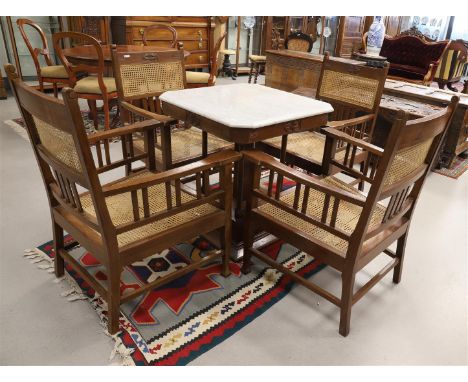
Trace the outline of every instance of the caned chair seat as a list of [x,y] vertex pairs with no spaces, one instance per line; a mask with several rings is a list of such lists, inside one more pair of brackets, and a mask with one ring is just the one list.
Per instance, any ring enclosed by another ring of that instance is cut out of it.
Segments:
[[[192,126],[191,128],[182,130],[176,130],[172,131],[171,136],[172,160],[174,162],[185,160],[198,157],[202,155],[202,131]],[[213,135],[209,135],[208,140],[208,153],[210,154],[225,149],[233,147],[232,143],[219,138]],[[134,146],[137,151],[144,152],[144,143],[143,139],[134,139]],[[161,163],[162,161],[162,153],[159,147],[155,148],[156,160]]]
[[[207,215],[221,211],[209,203],[201,205],[166,218],[161,219],[157,221],[118,235],[117,238],[119,247],[123,247],[137,241],[172,229],[183,224]],[[131,194],[128,192],[105,198],[110,217],[115,226],[134,222],[134,215]],[[166,194],[165,184],[163,183],[148,188],[148,194],[150,214],[166,211],[167,206],[165,197],[160,196]],[[79,196],[84,211],[92,216],[96,216],[91,196],[88,192]],[[181,202],[186,203],[197,198],[182,190],[181,193]],[[137,190],[140,217],[144,216],[142,196],[141,190]],[[176,206],[176,194],[175,189],[172,185],[172,203]],[[135,176],[137,178],[149,172],[145,171]]]
[[52,66],[45,66],[40,68],[40,74],[42,77],[53,78],[63,78],[67,79],[69,77],[66,68],[62,65],[54,65]]
[[257,63],[266,62],[266,56],[256,55],[249,55],[249,59],[252,61]]
[[[304,220],[297,216],[280,209],[272,204],[266,203],[257,208],[258,210],[291,227],[294,231],[299,231],[310,237],[323,243],[332,248],[338,255],[345,256],[348,246],[348,242]],[[356,227],[358,221],[362,212],[362,208],[349,202],[341,201],[338,208],[336,223],[336,228],[340,229],[348,233],[352,233]],[[308,201],[307,214],[319,220],[321,219],[324,206],[325,194],[317,190],[310,189]],[[333,176],[329,176],[321,180],[325,183],[330,186],[336,187],[356,195],[364,195],[351,186]],[[368,230],[369,231],[378,226],[381,222],[385,214],[386,207],[377,203],[370,222]],[[281,201],[293,207],[295,192],[291,189],[280,197]],[[334,201],[331,196],[328,209],[327,222],[331,218]],[[299,205],[302,205],[304,190],[302,187],[299,201]]]
[[[211,73],[203,72],[186,71],[186,82],[189,84],[207,84]],[[214,78],[214,83],[216,80],[216,75]]]
[[[89,76],[77,81],[75,86],[73,90],[77,93],[90,94],[102,94],[98,81],[98,77],[93,76]],[[116,88],[115,79],[112,77],[103,77],[103,80],[106,87],[108,93],[116,92]]]
[[[325,136],[317,132],[303,132],[301,133],[296,133],[288,135],[287,148],[288,152],[300,157],[316,163],[322,163],[325,144]],[[281,149],[282,136],[269,139],[264,142],[278,149]],[[339,160],[343,160],[346,151],[342,150],[336,153],[335,159]]]

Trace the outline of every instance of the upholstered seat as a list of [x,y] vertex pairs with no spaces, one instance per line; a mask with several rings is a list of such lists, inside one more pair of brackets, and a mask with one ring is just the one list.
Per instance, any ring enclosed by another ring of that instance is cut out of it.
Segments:
[[[196,158],[202,156],[202,132],[199,128],[192,127],[192,128],[181,130],[172,130],[171,135],[172,161],[176,162],[189,159],[190,158]],[[208,154],[213,153],[222,150],[222,149],[233,148],[233,144],[217,137],[211,134],[208,139]],[[135,139],[134,144],[135,149],[140,152],[144,152],[144,141],[141,139]],[[157,162],[162,163],[162,153],[160,147],[156,147],[155,152]]]
[[[123,247],[137,241],[165,231],[169,231],[175,227],[215,212],[219,212],[219,209],[210,204],[203,204],[169,217],[161,219],[121,234],[117,236],[119,247]],[[124,193],[105,198],[106,203],[112,223],[116,226],[134,222],[134,214],[131,193]],[[159,184],[148,188],[148,195],[150,214],[162,212],[167,209],[166,199],[160,196],[166,194],[165,184]],[[84,211],[92,216],[96,216],[91,196],[88,192],[79,196]],[[182,203],[186,203],[197,198],[181,190],[181,199]],[[144,215],[141,189],[138,193],[140,216]],[[176,195],[175,188],[171,185],[171,192],[174,206],[176,203]],[[144,171],[134,177],[138,178],[150,172]],[[121,181],[128,181],[128,177]]]
[[[210,73],[204,72],[203,72],[186,71],[186,82],[189,84],[208,84]],[[216,76],[215,76],[213,81],[215,82],[216,80]]]
[[235,55],[236,53],[236,51],[232,49],[223,49],[225,50],[221,50],[220,53],[224,55]]
[[45,66],[40,68],[40,74],[42,77],[51,78],[62,78],[66,79],[68,78],[68,74],[66,68],[62,65],[55,65],[51,66]]
[[249,59],[255,62],[266,62],[266,56],[256,55],[251,55],[250,54]]
[[[74,90],[76,93],[89,94],[102,94],[98,81],[98,77],[93,76],[89,76],[77,81]],[[107,93],[116,92],[116,88],[115,79],[112,77],[103,77],[103,81],[106,87]]]
[[[345,257],[348,246],[348,242],[340,238],[297,216],[287,212],[269,203],[266,203],[257,208],[259,211],[266,214],[288,226],[296,232],[300,232],[331,247],[340,255]],[[345,201],[341,201],[338,208],[336,223],[336,228],[344,231],[349,234],[353,233],[362,212],[362,207],[356,205]],[[310,189],[307,207],[307,214],[318,220],[322,218],[326,194],[314,189]],[[352,194],[365,197],[363,194],[351,186],[333,176],[328,176],[321,181],[329,186],[337,187]],[[377,203],[371,218],[368,230],[369,232],[380,224],[385,214],[386,207]],[[294,202],[295,192],[291,189],[280,197],[281,201],[292,207]],[[331,216],[334,203],[329,201],[327,220]],[[302,205],[304,193],[302,189],[298,205]]]

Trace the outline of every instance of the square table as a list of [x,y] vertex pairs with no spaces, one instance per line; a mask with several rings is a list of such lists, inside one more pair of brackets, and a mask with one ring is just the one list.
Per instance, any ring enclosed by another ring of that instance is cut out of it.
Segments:
[[[174,117],[209,133],[233,143],[237,151],[253,148],[256,142],[270,138],[319,128],[327,123],[329,113],[334,111],[330,104],[269,87],[253,84],[233,84],[228,85],[170,91],[163,93],[160,97],[164,114]],[[233,227],[234,248],[240,248],[242,240],[243,188],[246,183],[243,179],[243,163],[236,165],[234,185],[235,189],[236,209],[235,220]]]

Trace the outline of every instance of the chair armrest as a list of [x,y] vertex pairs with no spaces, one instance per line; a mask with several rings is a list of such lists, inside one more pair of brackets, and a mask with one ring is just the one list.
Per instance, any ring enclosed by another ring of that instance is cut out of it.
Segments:
[[339,130],[334,127],[328,127],[321,130],[326,136],[334,139],[338,139],[351,144],[358,147],[370,152],[375,155],[381,157],[384,151],[383,149],[364,140],[357,138],[355,138]]
[[150,173],[142,175],[137,178],[130,178],[126,181],[122,181],[117,184],[104,185],[102,189],[105,196],[109,196],[132,191],[138,189],[145,188],[170,181],[179,179],[183,177],[204,171],[214,167],[221,167],[240,160],[241,154],[232,150],[223,150],[225,151],[218,152],[196,162],[158,173]]
[[371,115],[367,115],[355,118],[345,120],[341,121],[331,121],[326,124],[326,127],[333,128],[338,130],[342,130],[347,127],[353,126],[365,123],[366,122],[371,122],[377,116],[374,114],[369,114]]
[[159,114],[149,111],[146,110],[133,105],[125,101],[121,101],[121,106],[130,112],[138,115],[142,117],[159,121],[163,123],[164,125],[177,123],[178,121],[175,119],[171,117]]
[[137,132],[143,132],[161,127],[163,125],[160,121],[148,120],[146,121],[138,122],[134,124],[116,128],[114,129],[95,133],[88,135],[88,140],[91,145],[106,139],[110,139],[123,136]]
[[273,157],[263,152],[256,150],[242,152],[244,159],[258,166],[262,166],[267,168],[272,169],[287,178],[319,191],[360,206],[364,206],[366,199],[365,197],[353,194],[336,187],[326,184],[321,181],[296,170],[280,162]]

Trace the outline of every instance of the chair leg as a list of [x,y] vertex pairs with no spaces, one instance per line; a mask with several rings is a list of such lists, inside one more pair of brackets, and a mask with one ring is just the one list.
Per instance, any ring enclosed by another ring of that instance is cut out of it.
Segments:
[[39,82],[39,90],[42,92],[44,92],[44,85],[41,77],[40,76],[38,80]]
[[224,229],[224,233],[222,243],[223,241],[223,254],[222,271],[222,275],[227,278],[230,274],[230,266],[229,268],[231,253],[232,255],[232,229],[231,225],[226,225]]
[[106,98],[104,98],[103,101],[104,123],[104,130],[109,130],[110,128],[110,115],[109,104],[109,100]]
[[261,64],[257,64],[255,70],[254,84],[257,84],[258,76],[261,69]]
[[350,322],[352,306],[353,291],[354,287],[355,278],[355,274],[350,272],[350,273],[344,272],[342,275],[342,287],[341,304],[340,319],[339,332],[342,336],[346,337],[349,333],[350,329]]
[[108,331],[111,335],[117,333],[119,330],[120,304],[120,291],[121,269],[120,267],[108,267],[109,280],[108,301]]
[[59,254],[59,249],[64,249],[64,233],[63,228],[59,225],[53,221],[53,226],[54,248],[55,257],[54,261],[55,275],[58,279],[64,275],[64,260]]
[[95,130],[98,130],[98,118],[97,109],[96,100],[90,100],[88,99],[87,101],[90,111],[93,121]]
[[397,284],[401,281],[402,270],[406,244],[407,236],[407,231],[405,234],[398,239],[397,244],[396,255],[398,259],[399,257],[399,262],[397,266],[394,268],[393,277],[393,281],[396,285]]
[[252,79],[254,68],[254,62],[252,61],[250,65],[250,69],[248,83],[250,84]]
[[250,273],[252,264],[251,259],[252,256],[250,250],[253,246],[254,232],[254,228],[250,218],[246,215],[244,222],[244,244],[243,263],[241,271],[244,275]]
[[53,85],[53,89],[54,97],[57,98],[58,98],[58,88],[57,83],[54,82]]

